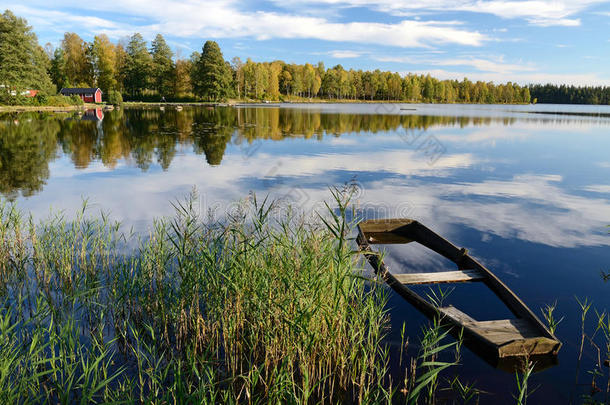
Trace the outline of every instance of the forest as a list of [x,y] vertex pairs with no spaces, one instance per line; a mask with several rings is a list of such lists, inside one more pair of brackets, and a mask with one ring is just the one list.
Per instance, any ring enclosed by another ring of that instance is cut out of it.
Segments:
[[540,103],[567,104],[583,104],[610,105],[610,87],[604,86],[581,86],[555,85],[549,84],[543,85],[537,84],[529,86],[532,99]]
[[228,99],[253,100],[280,100],[306,98],[311,99],[427,102],[448,103],[528,103],[530,99],[529,89],[510,82],[496,85],[490,82],[463,80],[439,80],[428,75],[406,74],[378,70],[370,71],[346,69],[340,64],[327,69],[323,62],[298,64],[281,61],[257,62],[249,58],[244,63],[238,56],[227,62],[215,41],[207,41],[200,52],[194,52],[187,58],[175,54],[160,33],[149,43],[138,33],[114,43],[104,34],[96,35],[91,42],[84,41],[77,33],[66,32],[59,46],[55,48],[49,43],[42,47],[27,22],[7,10],[1,15],[0,46],[0,83],[12,89],[35,88],[48,95],[56,94],[62,87],[99,87],[108,97],[116,92],[129,100],[159,101],[162,97],[168,101],[197,100],[215,101]]
[[429,75],[401,74],[377,69],[373,71],[347,69],[340,65],[327,68],[323,62],[298,64],[281,61],[258,62],[248,57],[245,62],[236,56],[230,61],[225,60],[218,44],[214,41],[206,41],[201,52],[193,52],[188,58],[175,54],[160,33],[149,44],[139,32],[113,43],[106,34],[97,35],[88,43],[76,33],[66,32],[57,48],[49,43],[41,46],[27,21],[7,10],[0,17],[0,89],[0,104],[18,104],[24,100],[18,96],[25,90],[38,89],[41,103],[53,96],[63,87],[100,87],[105,95],[104,99],[112,103],[123,99],[139,101],[215,101],[231,99],[284,101],[309,99],[449,103],[551,103],[610,104],[610,88],[545,85],[522,86],[509,82],[502,84],[465,79],[459,80],[440,80]]

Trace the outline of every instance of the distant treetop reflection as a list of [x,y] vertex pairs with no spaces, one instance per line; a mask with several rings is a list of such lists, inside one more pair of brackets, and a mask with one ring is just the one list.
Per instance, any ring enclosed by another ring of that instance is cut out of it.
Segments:
[[12,200],[19,195],[30,196],[41,190],[49,176],[49,162],[60,156],[58,148],[70,158],[76,168],[85,169],[94,161],[101,161],[106,167],[114,168],[120,160],[134,165],[145,171],[156,162],[165,170],[169,168],[177,150],[191,147],[195,154],[204,154],[208,165],[220,165],[228,144],[247,145],[258,139],[279,141],[288,138],[321,139],[326,136],[338,136],[351,133],[375,133],[409,129],[426,129],[432,126],[486,125],[495,122],[511,124],[515,118],[481,118],[442,116],[353,114],[349,113],[328,113],[304,109],[276,108],[201,108],[186,108],[180,112],[167,107],[164,112],[157,108],[130,108],[106,112],[101,120],[88,119],[93,113],[83,116],[68,114],[32,113],[12,113],[0,114],[0,193]]

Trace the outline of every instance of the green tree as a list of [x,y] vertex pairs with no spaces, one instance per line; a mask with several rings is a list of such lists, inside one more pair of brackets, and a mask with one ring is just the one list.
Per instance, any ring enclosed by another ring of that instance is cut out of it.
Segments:
[[233,82],[235,90],[235,95],[236,93],[238,99],[241,99],[243,93],[244,79],[243,63],[239,57],[234,57],[231,62],[233,73]]
[[192,60],[182,59],[178,59],[175,64],[174,85],[173,93],[177,96],[192,95],[191,72],[193,68]]
[[173,53],[162,35],[159,33],[151,43],[152,67],[152,73],[154,89],[161,95],[167,95],[173,93],[175,78],[175,65],[173,61]]
[[9,89],[18,92],[25,89],[37,89],[45,93],[55,93],[53,84],[48,74],[49,62],[44,50],[38,43],[36,36],[28,25],[25,19],[16,17],[13,13],[7,10],[0,17],[0,86],[6,86],[1,91],[0,98],[9,97]]
[[230,94],[231,86],[232,76],[229,66],[225,61],[219,46],[215,41],[207,41],[204,45],[201,56],[194,70],[193,85],[194,91],[196,95],[205,99],[214,101],[224,99]]
[[291,94],[292,92],[292,81],[293,81],[291,72],[288,68],[288,65],[285,65],[280,76],[280,88],[281,92],[287,95]]
[[62,48],[55,49],[53,59],[51,60],[50,71],[49,69],[50,76],[53,82],[56,86],[56,90],[58,91],[62,88],[69,87],[69,80],[66,73],[65,69],[65,65],[64,52]]
[[115,75],[117,83],[117,89],[123,93],[125,91],[126,87],[128,71],[128,64],[129,56],[126,51],[124,45],[121,41],[114,47],[115,53],[115,69],[116,75]]
[[126,70],[125,87],[129,94],[133,96],[140,95],[148,87],[150,74],[151,72],[152,60],[147,48],[146,43],[141,34],[135,33],[131,37],[126,49],[128,57]]

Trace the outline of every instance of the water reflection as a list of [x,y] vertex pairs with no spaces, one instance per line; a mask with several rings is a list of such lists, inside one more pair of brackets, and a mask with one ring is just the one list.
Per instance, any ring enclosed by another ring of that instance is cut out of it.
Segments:
[[[120,160],[128,161],[144,171],[157,162],[165,171],[169,168],[178,151],[191,148],[196,155],[204,155],[207,163],[213,166],[221,164],[227,147],[231,143],[239,146],[243,154],[248,156],[256,151],[258,142],[262,140],[279,140],[299,138],[320,140],[326,137],[339,137],[344,134],[383,133],[400,131],[427,130],[434,127],[459,128],[497,124],[512,125],[520,118],[508,117],[483,117],[395,114],[326,113],[322,110],[302,109],[256,108],[247,109],[225,108],[207,109],[189,108],[182,111],[153,109],[121,109],[104,113],[101,109],[87,110],[79,120],[68,114],[56,115],[45,113],[13,113],[0,115],[0,176],[0,193],[12,200],[18,195],[30,196],[41,190],[49,176],[49,163],[58,157],[57,149],[70,158],[76,169],[88,168],[93,161],[101,161],[107,168],[114,168]],[[479,135],[460,140],[471,142],[480,140]],[[536,122],[554,122],[549,119],[540,119]],[[452,141],[452,135],[446,135],[444,139]]]
[[58,137],[61,126],[61,121],[47,114],[17,114],[4,117],[0,122],[0,192],[9,199],[13,199],[20,193],[24,196],[30,196],[42,190],[45,183],[49,176],[49,162],[57,157],[57,145],[59,141]]
[[93,121],[98,122],[102,121],[104,117],[104,113],[102,108],[98,108],[94,109],[87,109],[83,114],[81,118],[81,120],[86,121]]
[[[132,199],[149,208],[176,197],[175,189],[195,184],[204,185],[208,205],[225,205],[241,197],[251,189],[291,197],[298,204],[320,202],[327,197],[326,187],[356,176],[367,192],[360,200],[365,211],[390,216],[409,208],[429,223],[443,227],[448,223],[461,223],[495,236],[520,239],[555,246],[599,245],[609,244],[602,226],[610,222],[610,207],[604,197],[610,188],[603,174],[595,178],[596,172],[607,170],[600,161],[585,177],[590,184],[580,184],[576,191],[563,184],[579,171],[564,172],[565,160],[575,147],[568,144],[576,128],[580,134],[601,123],[587,118],[550,117],[531,114],[500,116],[484,116],[393,114],[367,114],[308,108],[268,108],[189,108],[179,111],[172,109],[121,109],[104,113],[101,109],[87,111],[84,115],[36,113],[6,114],[0,116],[0,192],[7,198],[28,197],[42,191],[51,174],[50,163],[56,161],[69,178],[95,171],[134,167],[147,174],[140,191],[132,174],[118,186],[99,179],[80,188],[67,184],[58,194],[86,195],[108,188],[104,195],[113,193],[116,187],[133,191]],[[405,134],[419,134],[426,130],[447,145],[448,151],[432,162],[409,142]],[[562,131],[571,136],[557,145],[565,144],[551,162],[543,162],[544,154]],[[147,196],[152,189],[167,196],[154,202]],[[523,141],[535,134],[524,146],[512,151],[514,140]],[[495,142],[503,142],[503,151],[497,156]],[[545,131],[554,138],[538,140]],[[148,173],[155,164],[163,172]],[[122,216],[129,218],[142,216],[129,212]],[[163,175],[176,162],[172,175]],[[588,164],[578,162],[580,172]],[[207,169],[221,165],[220,171]],[[77,170],[70,171],[67,161]],[[574,164],[575,155],[567,160]]]

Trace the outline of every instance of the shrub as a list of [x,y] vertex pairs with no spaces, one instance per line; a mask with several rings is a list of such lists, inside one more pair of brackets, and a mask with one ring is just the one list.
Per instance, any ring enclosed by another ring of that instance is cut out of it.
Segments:
[[49,96],[46,105],[53,106],[67,106],[71,105],[71,100],[67,97],[59,95],[52,95],[54,96]]
[[35,103],[39,105],[48,105],[49,97],[45,94],[40,93],[35,96]]
[[110,90],[108,94],[108,103],[113,104],[111,105],[119,106],[123,104],[123,100],[122,95],[119,91],[114,90]]
[[78,96],[76,95],[72,95],[68,98],[70,99],[70,104],[75,105],[84,105],[84,103],[82,99]]

